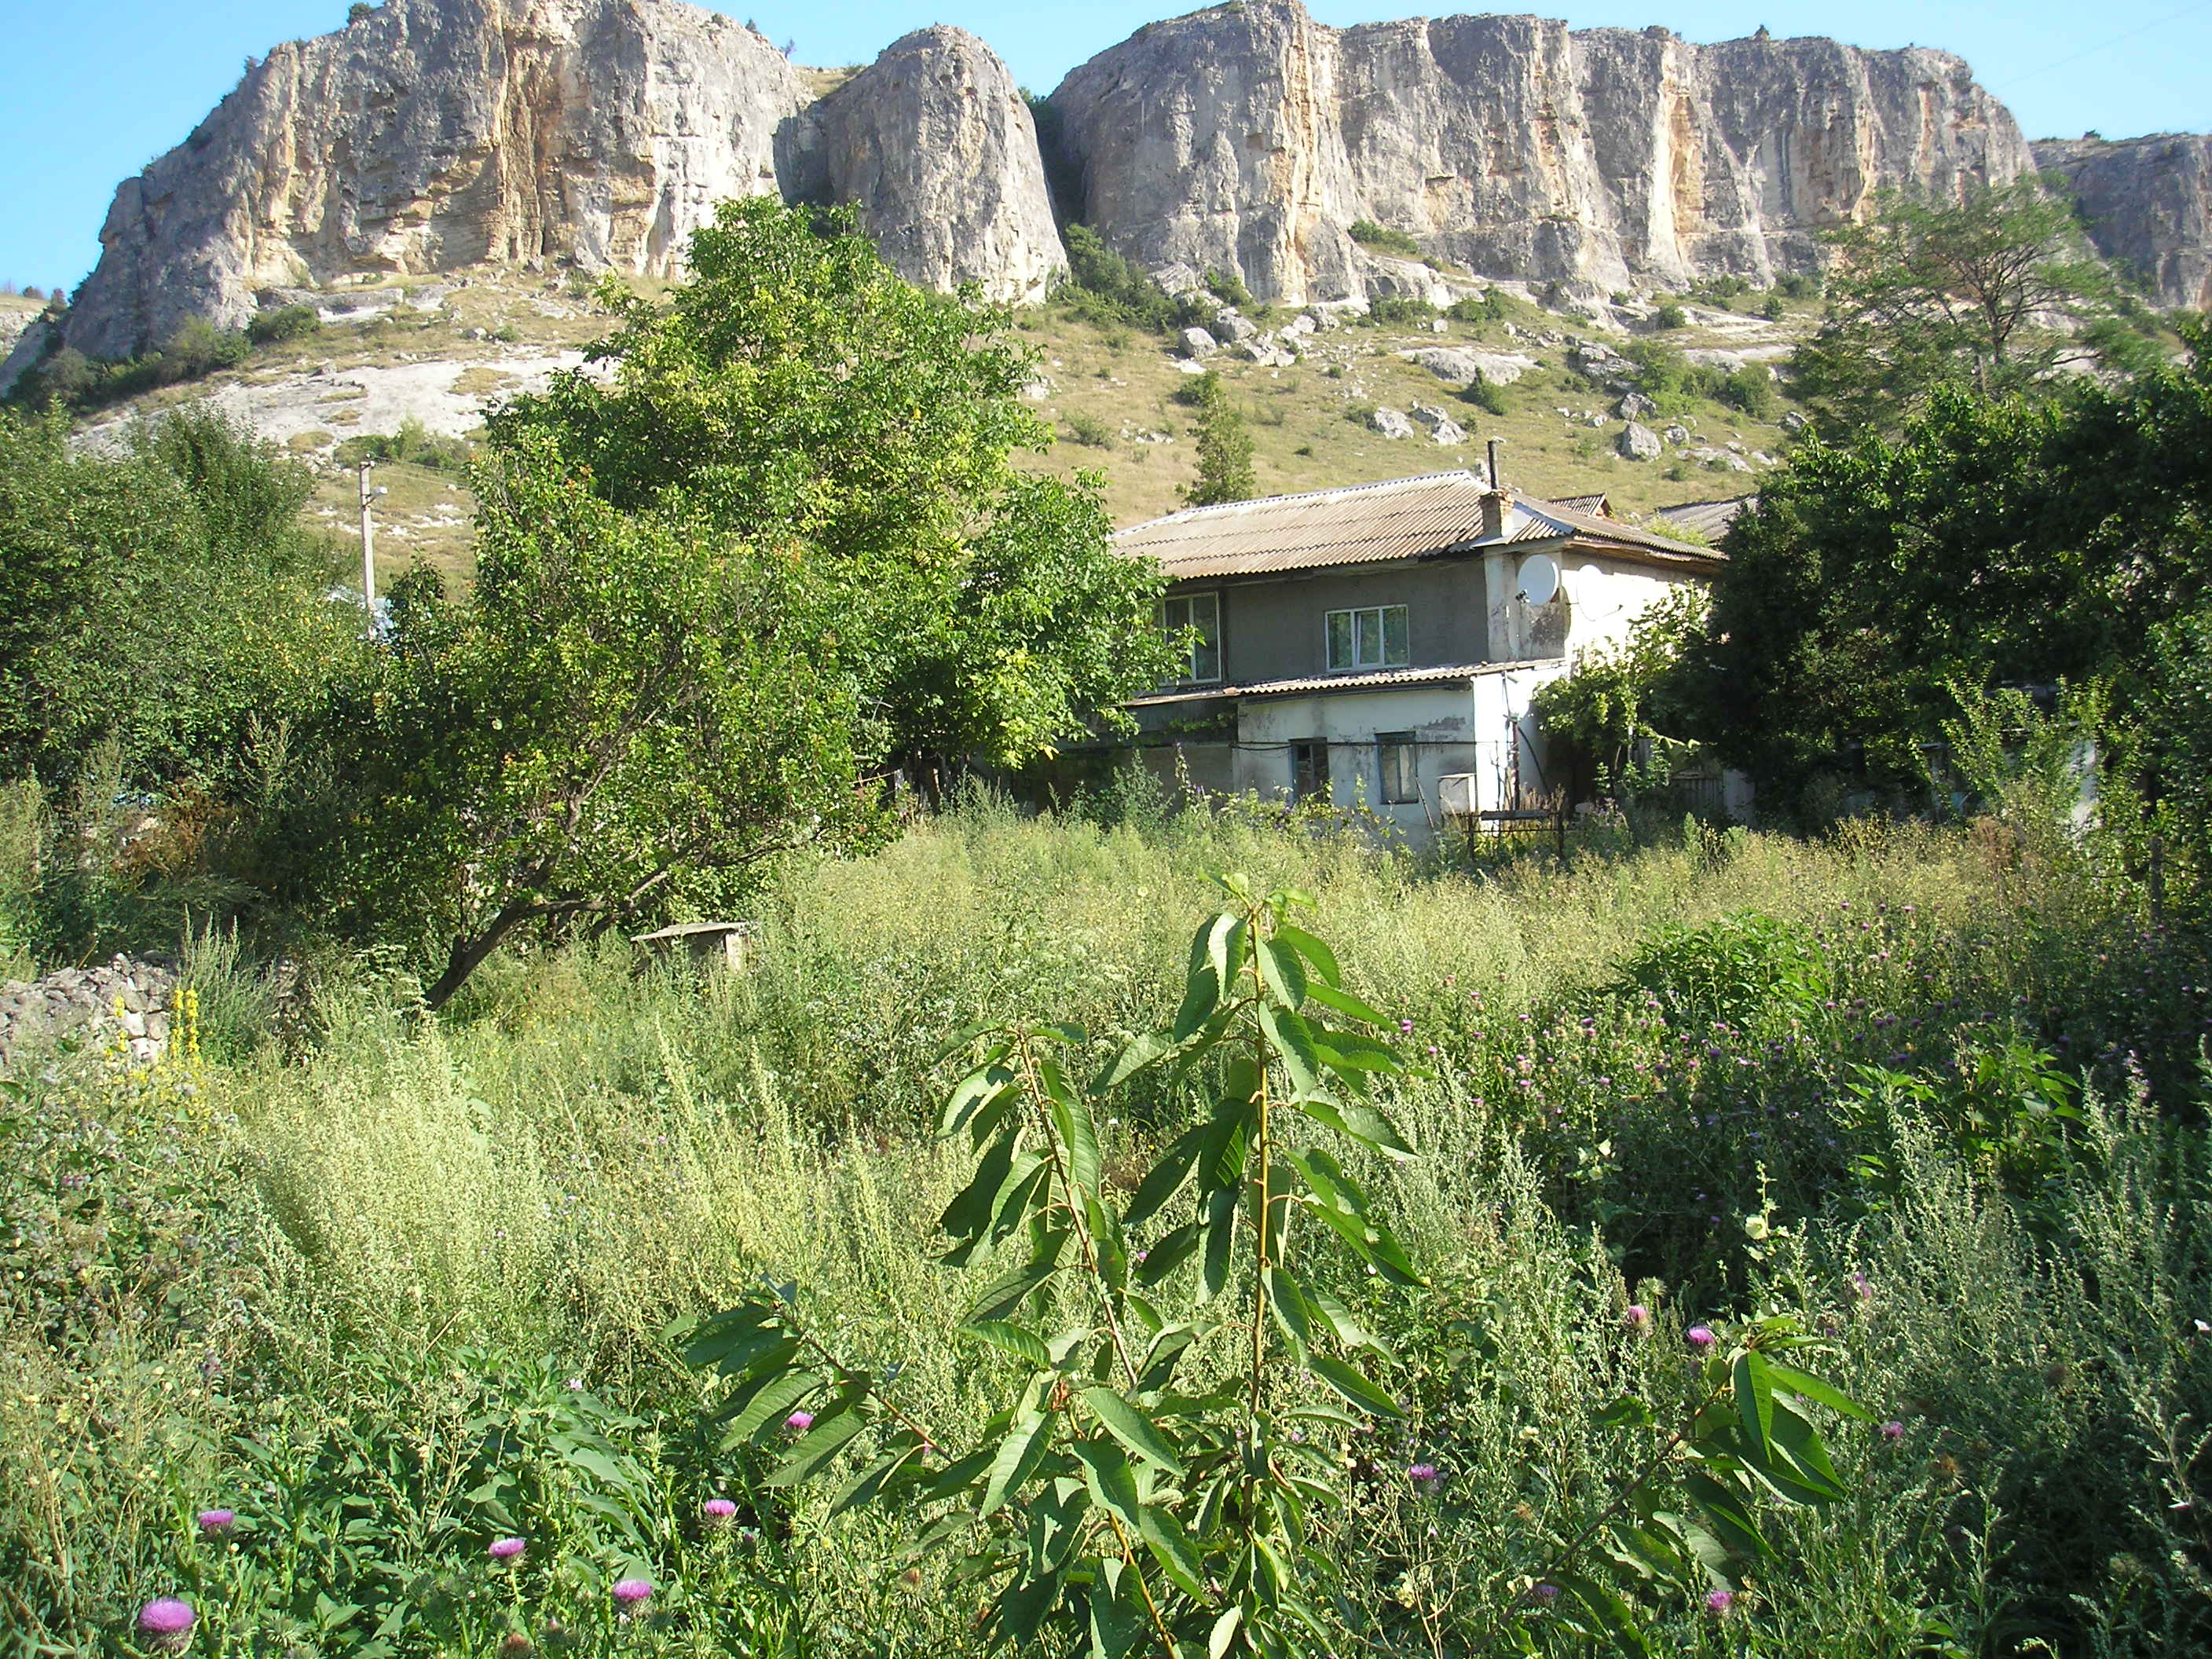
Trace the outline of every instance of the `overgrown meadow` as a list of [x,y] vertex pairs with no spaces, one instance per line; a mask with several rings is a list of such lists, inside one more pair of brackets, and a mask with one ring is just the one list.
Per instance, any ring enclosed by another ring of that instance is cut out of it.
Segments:
[[[857,1438],[802,1480],[789,1471],[812,1413],[733,1410],[731,1382],[697,1355],[696,1324],[767,1286],[946,1443],[985,1443],[1030,1366],[963,1325],[1023,1248],[1018,1234],[950,1265],[939,1222],[975,1167],[970,1139],[937,1130],[975,1028],[1074,1024],[1064,1064],[1086,1078],[1178,1012],[1195,927],[1222,906],[1219,872],[1311,896],[1297,925],[1326,939],[1405,1066],[1374,1093],[1415,1155],[1345,1157],[1424,1285],[1345,1264],[1327,1269],[1326,1300],[1374,1338],[1359,1363],[1398,1410],[1314,1415],[1328,1466],[1310,1538],[1336,1570],[1310,1651],[1838,1655],[2189,1653],[2212,1641],[2205,1443],[2212,1418],[2212,1183],[2200,1055],[2212,979],[2198,928],[2163,915],[2103,853],[2003,813],[1963,830],[1851,824],[1820,841],[1661,825],[1470,874],[1371,849],[1358,836],[1144,811],[1029,817],[979,798],[866,860],[792,862],[763,896],[759,965],[744,976],[639,969],[625,948],[500,958],[434,1018],[405,975],[375,957],[313,964],[298,996],[217,933],[185,950],[195,1019],[151,1074],[81,1051],[0,1081],[0,1629],[22,1654],[979,1653],[1006,1630],[989,1583],[920,1541],[932,1510],[838,1504],[868,1456]],[[1713,1350],[1765,1328],[1796,1332],[1799,1359],[1863,1414],[1810,1405],[1840,1497],[1773,1488],[1747,1546],[1692,1593],[1626,1547],[1593,1547],[1628,1492],[1658,1522],[1686,1511],[1676,1451]],[[1095,1097],[1101,1184],[1117,1203],[1206,1108],[1204,1078],[1150,1068]],[[1637,1633],[1599,1635],[1559,1584],[1592,1580],[1620,1597]],[[6,914],[34,916],[27,849],[15,849]],[[164,1598],[190,1606],[187,1629],[140,1622]],[[1189,1295],[1197,1263],[1163,1277],[1162,1298]]]

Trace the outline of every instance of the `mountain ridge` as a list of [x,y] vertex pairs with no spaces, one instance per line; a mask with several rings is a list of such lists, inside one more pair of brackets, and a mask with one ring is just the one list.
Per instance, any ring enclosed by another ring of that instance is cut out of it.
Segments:
[[[1885,187],[1948,193],[2049,166],[2074,179],[2100,247],[2148,277],[2163,304],[2212,300],[2212,140],[2182,136],[2030,145],[1958,58],[1923,47],[1870,52],[1818,37],[1692,44],[1662,28],[1577,30],[1534,16],[1461,16],[1327,27],[1292,0],[1233,0],[1147,26],[1071,72],[1047,101],[1074,199],[1061,207],[1173,287],[1227,276],[1265,302],[1411,295],[1443,302],[1494,278],[1559,283],[1582,296],[1733,276],[1761,283],[1818,263],[1817,232],[1863,212]],[[1019,303],[1039,298],[1066,268],[1035,119],[1001,60],[977,37],[945,25],[914,32],[823,95],[754,28],[678,0],[389,0],[331,33],[274,48],[180,144],[119,186],[61,340],[95,358],[125,357],[159,343],[191,316],[234,329],[288,291],[499,264],[671,274],[717,198],[769,191],[792,200],[854,200],[887,259],[914,280]],[[1364,219],[1413,240],[1420,258],[1362,245],[1350,234]]]

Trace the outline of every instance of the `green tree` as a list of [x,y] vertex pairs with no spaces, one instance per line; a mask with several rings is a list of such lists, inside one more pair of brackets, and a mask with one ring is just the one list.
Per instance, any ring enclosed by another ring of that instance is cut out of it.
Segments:
[[2204,607],[2212,566],[2212,481],[2201,459],[2212,442],[2212,368],[2199,331],[2190,362],[2109,388],[2085,385],[2062,399],[1988,398],[1942,386],[1896,439],[1869,434],[1850,447],[1808,441],[1730,530],[1706,628],[1685,647],[1676,692],[1692,710],[1692,730],[1755,780],[1770,805],[1800,803],[1823,777],[1894,793],[1917,789],[1923,775],[1923,750],[1960,713],[1959,690],[2111,681],[2113,719],[2129,732],[2154,727],[2162,679],[2160,630]]
[[1209,370],[1194,383],[1199,410],[1196,423],[1198,470],[1194,483],[1183,490],[1185,502],[1196,507],[1250,500],[1258,491],[1253,464],[1254,445],[1242,419],[1229,403],[1226,390],[1217,372]]
[[690,246],[690,281],[658,305],[605,287],[620,325],[592,354],[611,375],[563,374],[544,394],[515,399],[489,418],[490,447],[511,454],[540,434],[562,468],[620,513],[732,536],[803,571],[790,601],[812,607],[811,648],[822,670],[849,678],[857,713],[853,749],[865,772],[971,756],[1016,766],[1115,712],[1121,700],[1165,674],[1167,651],[1152,623],[1159,573],[1114,554],[1095,477],[1066,483],[1022,471],[1012,456],[1048,445],[1050,429],[1018,396],[1035,374],[1035,355],[1012,342],[1009,313],[908,285],[884,264],[848,211],[793,208],[764,198],[724,204]]
[[123,454],[70,453],[65,419],[0,411],[0,764],[65,786],[103,738],[113,738],[123,783],[157,790],[181,781],[222,793],[240,781],[255,726],[311,718],[330,666],[345,658],[361,633],[360,611],[325,602],[335,565],[328,549],[298,523],[312,480],[219,416],[201,411],[178,412],[137,430]]
[[2156,359],[2156,347],[2140,307],[2128,298],[2090,248],[2069,204],[2032,177],[2000,187],[1975,186],[1956,203],[1936,203],[1892,192],[1881,197],[1873,218],[1824,234],[1839,257],[1827,281],[1828,307],[1821,329],[1792,355],[1795,388],[1830,434],[1869,429],[1893,431],[1941,385],[1964,385],[1985,396],[2037,391],[2055,385],[2053,371],[2096,366],[2138,371]]
[[440,955],[425,1000],[440,1006],[501,944],[520,929],[592,934],[647,915],[714,909],[742,894],[763,860],[801,844],[848,846],[867,836],[877,819],[857,781],[851,739],[861,725],[855,690],[821,639],[824,613],[807,599],[805,565],[724,530],[612,508],[568,466],[544,433],[520,432],[478,469],[478,580],[466,606],[447,606],[416,580],[397,591],[390,648],[343,695],[330,726],[330,789],[302,797],[295,810],[331,824],[319,889],[343,931],[356,937],[426,938]]
[[1666,744],[1680,750],[1688,720],[1677,696],[1680,653],[1686,641],[1700,632],[1708,600],[1700,588],[1682,586],[1638,619],[1619,647],[1584,652],[1568,675],[1538,688],[1532,704],[1545,730],[1587,760],[1595,775],[1584,780],[1608,796],[1632,796],[1640,782],[1638,752],[1647,745]]

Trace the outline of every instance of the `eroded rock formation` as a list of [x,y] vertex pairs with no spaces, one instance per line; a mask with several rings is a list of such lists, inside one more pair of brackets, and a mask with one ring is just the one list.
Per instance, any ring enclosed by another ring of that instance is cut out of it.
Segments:
[[1112,243],[1147,264],[1235,272],[1261,297],[1297,302],[1402,285],[1404,260],[1376,258],[1348,235],[1358,220],[1413,234],[1425,255],[1481,273],[1616,287],[1639,277],[1670,283],[1728,271],[1759,280],[1814,262],[1813,233],[1857,212],[1885,185],[1954,192],[1967,179],[2006,182],[2033,164],[2013,119],[1954,57],[1929,50],[1869,52],[1823,40],[1747,40],[1697,46],[1660,29],[1570,31],[1561,23],[1526,16],[1453,17],[1331,28],[1315,23],[1294,0],[1245,0],[1148,27],[1073,72],[1054,94],[1069,166],[1080,170],[1084,216]]
[[676,0],[389,0],[342,31],[276,48],[180,146],[120,186],[102,233],[103,257],[69,325],[68,343],[96,356],[120,356],[165,338],[188,315],[238,326],[264,289],[327,283],[354,273],[424,274],[488,263],[670,272],[718,199],[757,194],[860,196],[893,264],[921,282],[979,281],[996,299],[1032,298],[1060,258],[1030,119],[1002,64],[975,38],[948,29],[909,35],[817,112],[807,81],[765,38],[728,18]]
[[2038,142],[2033,148],[2039,167],[2068,178],[2087,219],[2091,237],[2100,252],[2139,279],[2161,306],[2212,308],[2212,137],[2165,134],[2116,142],[2087,136],[2080,140]]

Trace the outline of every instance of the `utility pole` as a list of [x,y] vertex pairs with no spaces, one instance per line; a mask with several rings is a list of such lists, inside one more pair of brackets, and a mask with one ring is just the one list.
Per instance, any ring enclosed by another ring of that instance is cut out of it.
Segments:
[[366,636],[373,642],[376,637],[375,588],[373,507],[374,498],[387,493],[384,487],[371,488],[370,477],[374,462],[364,459],[359,468],[359,496]]

